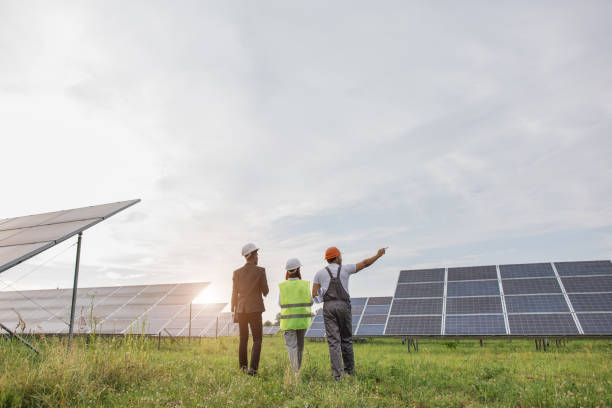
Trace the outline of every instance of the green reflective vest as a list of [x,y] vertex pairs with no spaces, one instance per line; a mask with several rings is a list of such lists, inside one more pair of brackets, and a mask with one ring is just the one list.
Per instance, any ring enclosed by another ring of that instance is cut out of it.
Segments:
[[279,283],[281,308],[280,327],[283,330],[296,330],[309,328],[311,320],[311,306],[310,281],[299,280],[287,280]]

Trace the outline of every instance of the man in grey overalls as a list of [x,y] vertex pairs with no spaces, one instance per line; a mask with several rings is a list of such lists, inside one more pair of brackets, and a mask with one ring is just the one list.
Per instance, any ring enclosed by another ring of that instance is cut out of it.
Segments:
[[385,253],[385,248],[378,250],[377,254],[356,264],[342,265],[342,257],[340,251],[335,247],[331,247],[326,250],[325,257],[329,265],[315,273],[312,291],[313,300],[317,303],[324,302],[323,315],[330,356],[332,374],[335,380],[339,381],[343,374],[354,375],[354,356],[352,344],[352,322],[350,298],[348,290],[350,276],[371,265]]

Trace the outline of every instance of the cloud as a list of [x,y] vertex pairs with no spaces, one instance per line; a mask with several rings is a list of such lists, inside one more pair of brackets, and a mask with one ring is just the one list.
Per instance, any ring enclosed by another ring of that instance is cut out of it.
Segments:
[[[562,238],[564,231],[580,231],[595,240],[610,225],[611,131],[612,55],[606,41],[610,34],[608,2],[486,5],[473,3],[455,7],[393,2],[373,6],[367,3],[310,4],[298,10],[283,2],[262,5],[141,3],[108,2],[97,4],[57,4],[26,8],[16,3],[0,5],[0,52],[8,62],[0,65],[0,130],[8,152],[0,165],[4,190],[14,192],[3,203],[3,217],[137,198],[143,202],[85,233],[83,260],[93,274],[107,268],[111,275],[83,275],[84,282],[105,282],[127,277],[137,283],[200,280],[219,282],[220,299],[229,297],[231,271],[242,264],[239,249],[247,240],[260,244],[272,286],[281,279],[284,260],[298,255],[311,275],[321,266],[321,252],[332,243],[342,246],[348,259],[358,261],[381,246],[392,246],[388,256],[378,267],[384,280],[359,275],[352,290],[381,293],[394,285],[393,271],[412,266],[495,262],[491,257],[542,260],[571,254],[583,259],[603,252]],[[48,273],[48,285],[65,281]],[[552,249],[535,235],[559,243]],[[520,241],[531,242],[533,252]]]

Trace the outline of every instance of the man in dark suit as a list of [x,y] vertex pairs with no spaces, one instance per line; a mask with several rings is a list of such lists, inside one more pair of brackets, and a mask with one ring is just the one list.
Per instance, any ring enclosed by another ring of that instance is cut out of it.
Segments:
[[248,369],[248,375],[257,375],[262,341],[262,312],[265,311],[262,295],[266,297],[269,291],[264,267],[257,266],[258,260],[258,248],[251,243],[242,247],[242,254],[246,259],[245,265],[233,272],[233,289],[231,303],[231,309],[239,324],[240,339],[239,348],[239,363],[241,369],[246,370],[248,362],[247,357],[249,326],[253,337],[253,344],[250,365]]

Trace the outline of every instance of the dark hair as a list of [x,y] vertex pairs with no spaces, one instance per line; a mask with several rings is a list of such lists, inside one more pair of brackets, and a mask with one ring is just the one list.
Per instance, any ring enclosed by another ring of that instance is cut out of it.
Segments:
[[338,258],[339,257],[333,257],[335,258],[331,258],[327,260],[328,264],[334,263]]
[[290,278],[294,278],[296,277],[300,279],[300,280],[302,279],[301,274],[301,273],[299,270],[299,268],[297,268],[297,272],[293,273],[293,274],[288,271],[286,271],[286,280],[288,280]]

